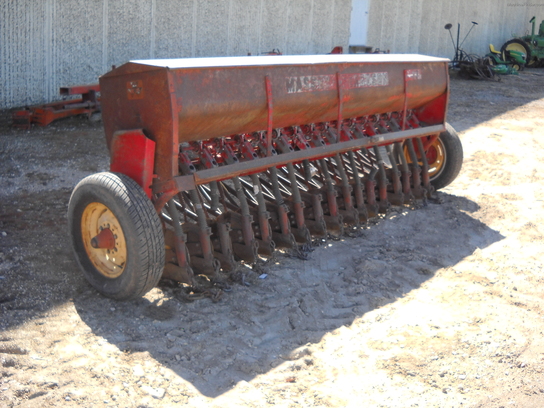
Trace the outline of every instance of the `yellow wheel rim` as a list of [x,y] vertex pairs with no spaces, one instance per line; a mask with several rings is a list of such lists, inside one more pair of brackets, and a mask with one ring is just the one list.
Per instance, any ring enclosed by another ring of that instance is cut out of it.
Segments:
[[[508,44],[505,48],[505,50],[511,51],[515,51],[523,53],[526,57],[528,57],[526,48],[521,44],[517,43],[510,43],[512,44]],[[502,58],[504,60],[506,60],[506,56],[504,52],[503,51]],[[526,64],[529,65],[533,65],[530,63],[532,62],[527,59]],[[521,69],[517,69],[518,71]]]
[[506,46],[506,50],[513,51],[522,52],[520,53],[526,54],[527,52],[524,46],[518,43],[511,43]]
[[[95,268],[103,275],[108,278],[116,278],[122,274],[126,264],[127,258],[127,249],[124,234],[119,221],[110,209],[101,203],[93,202],[88,205],[83,212],[81,220],[81,229],[82,237],[86,252],[89,259]],[[112,233],[115,239],[115,244],[114,248],[94,248],[90,241],[99,234],[103,229],[109,229]]]
[[[439,136],[429,147],[426,152],[426,156],[429,167],[429,175],[430,179],[432,179],[440,174],[444,166],[446,159],[446,154],[444,145]],[[412,163],[407,147],[405,145],[404,150],[404,155],[408,163]],[[423,164],[421,160],[418,160],[418,163],[421,167]],[[420,154],[418,151],[418,157]]]

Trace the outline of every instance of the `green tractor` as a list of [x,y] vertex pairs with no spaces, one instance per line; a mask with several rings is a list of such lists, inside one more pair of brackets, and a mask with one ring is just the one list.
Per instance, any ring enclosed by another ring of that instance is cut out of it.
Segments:
[[530,21],[532,24],[532,30],[531,35],[524,36],[515,38],[506,42],[501,48],[501,52],[505,60],[510,59],[508,51],[514,51],[524,53],[526,56],[526,66],[531,67],[536,67],[544,65],[544,19],[540,25],[538,35],[535,35],[535,16]]

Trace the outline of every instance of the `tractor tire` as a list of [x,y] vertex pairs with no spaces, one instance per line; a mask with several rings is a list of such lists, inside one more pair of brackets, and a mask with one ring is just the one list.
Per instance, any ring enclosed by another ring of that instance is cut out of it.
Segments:
[[440,134],[438,138],[430,148],[440,149],[442,153],[442,162],[439,169],[431,175],[430,180],[431,183],[436,190],[442,189],[452,183],[458,175],[462,167],[463,159],[463,148],[459,137],[456,131],[450,124],[446,123],[446,130]]
[[[506,50],[510,50],[522,52],[526,53],[526,66],[530,67],[534,67],[536,61],[532,59],[532,55],[530,47],[526,42],[520,39],[513,39],[506,42],[501,48],[502,59],[506,62]],[[517,71],[523,70],[522,68]]]
[[73,251],[80,267],[89,283],[101,294],[114,299],[125,300],[140,297],[157,285],[163,271],[165,258],[164,235],[160,219],[151,201],[140,186],[127,175],[105,172],[92,175],[79,182],[72,193],[68,207],[68,222]]

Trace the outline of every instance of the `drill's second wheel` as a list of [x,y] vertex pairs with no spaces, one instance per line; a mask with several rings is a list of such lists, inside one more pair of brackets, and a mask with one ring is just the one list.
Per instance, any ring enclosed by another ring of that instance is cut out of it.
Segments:
[[[436,156],[440,163],[435,162],[434,166],[430,161],[429,166],[434,170],[430,177],[430,182],[436,190],[442,189],[452,183],[458,175],[461,169],[463,161],[463,148],[459,137],[456,131],[450,124],[446,123],[446,130],[440,134],[435,143],[432,147],[438,151]],[[430,149],[427,152],[427,158],[432,151]]]
[[431,181],[435,180],[438,175],[443,171],[446,160],[446,155],[444,143],[439,136],[429,147],[426,153],[427,160],[429,165],[429,176]]
[[[426,149],[426,156],[429,167],[429,173],[430,181],[434,188],[438,190],[447,186],[453,182],[458,175],[461,169],[463,161],[463,150],[461,142],[457,133],[452,126],[446,123],[446,130],[440,134],[438,138]],[[403,151],[407,161],[411,162],[406,146]],[[421,160],[418,164],[422,165]],[[410,140],[405,143],[410,143]]]
[[164,267],[164,236],[160,220],[151,202],[139,185],[130,178],[122,174],[106,173],[98,173],[83,179],[73,191],[68,208],[68,220],[73,249],[77,260],[86,278],[94,288],[104,295],[116,299],[127,299],[142,296],[158,283]]

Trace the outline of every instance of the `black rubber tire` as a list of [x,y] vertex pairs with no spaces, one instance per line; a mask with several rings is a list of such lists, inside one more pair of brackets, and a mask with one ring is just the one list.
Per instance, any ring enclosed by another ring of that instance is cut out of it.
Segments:
[[430,180],[431,183],[436,190],[442,189],[452,183],[458,175],[462,167],[463,159],[463,151],[462,144],[458,135],[454,128],[448,123],[446,123],[446,131],[442,132],[439,137],[444,147],[445,155],[445,160],[440,172],[433,176]]
[[[103,295],[114,299],[123,300],[140,297],[156,286],[163,272],[165,257],[164,235],[160,219],[151,201],[137,183],[127,175],[105,172],[89,176],[79,182],[72,193],[68,207],[68,222],[73,250],[78,263],[89,283],[99,292]],[[107,277],[98,271],[89,258],[83,242],[81,220],[85,209],[89,204],[97,202],[103,204],[115,215],[125,235],[127,258],[125,266],[121,274],[115,278]]]
[[525,65],[530,67],[534,66],[534,62],[532,59],[532,55],[531,50],[528,44],[524,41],[520,39],[514,39],[507,41],[501,48],[501,55],[504,61],[506,57],[506,51],[509,45],[512,44],[517,44],[521,46],[525,49],[526,55],[526,63]]

